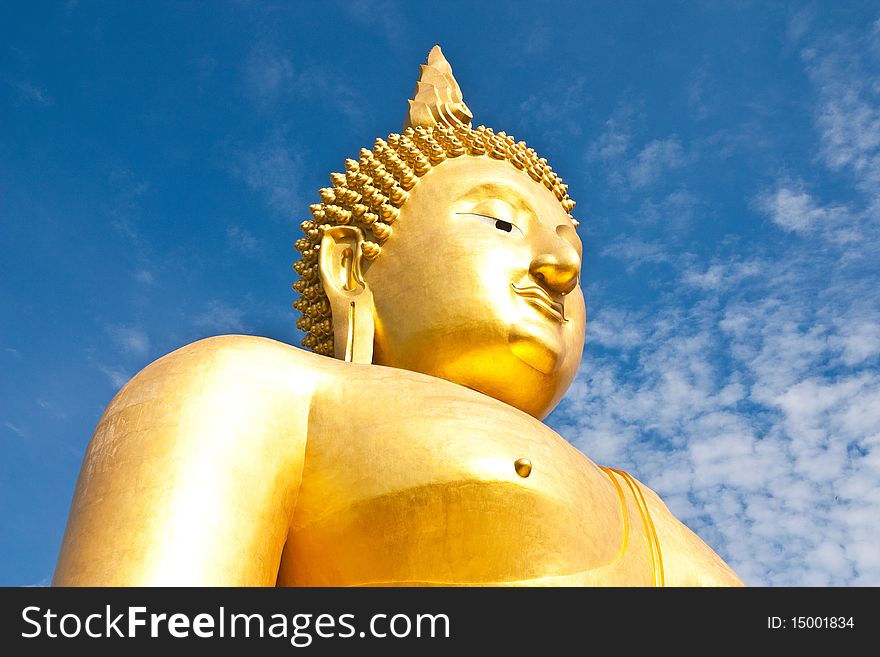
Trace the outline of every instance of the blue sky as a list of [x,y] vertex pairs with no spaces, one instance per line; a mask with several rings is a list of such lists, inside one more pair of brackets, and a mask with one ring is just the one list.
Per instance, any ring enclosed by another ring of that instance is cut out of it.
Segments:
[[597,462],[628,469],[651,487],[752,585],[880,585],[880,296],[880,14],[875,3],[399,3],[383,1],[326,3],[190,3],[8,2],[0,15],[0,584],[44,584],[51,578],[82,453],[104,406],[123,383],[151,360],[200,337],[239,331],[297,344],[290,286],[297,226],[329,174],[376,137],[399,129],[420,65],[433,43],[441,43],[477,122],[512,133],[537,149],[569,183],[586,248],[583,278],[588,305],[587,341],[581,373],[548,423]]

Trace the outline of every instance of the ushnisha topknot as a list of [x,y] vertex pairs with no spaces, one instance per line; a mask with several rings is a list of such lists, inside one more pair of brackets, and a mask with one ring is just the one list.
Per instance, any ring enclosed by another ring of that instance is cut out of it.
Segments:
[[508,162],[554,193],[565,211],[570,214],[576,203],[567,195],[567,187],[547,163],[522,141],[516,141],[512,136],[481,126],[471,129],[472,114],[463,101],[461,91],[439,46],[434,46],[420,72],[414,99],[410,101],[403,132],[390,134],[386,139],[376,139],[372,150],[362,149],[358,160],[345,160],[345,173],[331,173],[331,186],[320,189],[321,202],[309,206],[313,219],[300,223],[304,236],[294,243],[302,257],[292,265],[300,277],[292,286],[301,296],[292,304],[302,315],[295,325],[306,334],[301,345],[319,354],[334,356],[334,343],[331,309],[320,278],[318,256],[323,230],[335,225],[355,225],[364,232],[363,255],[367,260],[377,259],[391,235],[401,207],[420,178],[446,159],[466,156],[491,158]]

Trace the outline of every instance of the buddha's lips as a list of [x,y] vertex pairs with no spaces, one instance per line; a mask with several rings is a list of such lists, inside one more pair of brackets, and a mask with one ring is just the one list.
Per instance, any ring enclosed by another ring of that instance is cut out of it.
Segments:
[[511,286],[517,294],[525,299],[531,304],[552,318],[560,322],[568,322],[564,315],[564,305],[562,301],[553,299],[544,289],[536,285],[520,287],[511,282]]

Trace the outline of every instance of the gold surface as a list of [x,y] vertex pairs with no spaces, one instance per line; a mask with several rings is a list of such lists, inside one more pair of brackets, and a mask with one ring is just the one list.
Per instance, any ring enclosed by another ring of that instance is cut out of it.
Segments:
[[585,311],[579,280],[582,252],[565,187],[543,159],[505,135],[469,126],[470,114],[443,54],[435,47],[421,73],[404,131],[346,163],[346,174],[334,174],[298,243],[299,325],[313,354],[263,337],[222,336],[193,343],[150,364],[116,395],[101,418],[83,461],[54,581],[58,585],[739,585],[739,579],[710,548],[671,515],[657,496],[625,472],[597,466],[540,421],[560,400],[576,373],[584,343]]

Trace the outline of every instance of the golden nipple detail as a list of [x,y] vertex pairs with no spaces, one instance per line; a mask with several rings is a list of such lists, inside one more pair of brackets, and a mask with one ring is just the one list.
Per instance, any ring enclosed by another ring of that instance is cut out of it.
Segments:
[[516,460],[514,464],[514,468],[516,472],[520,477],[525,478],[529,477],[532,470],[532,464],[530,460],[526,458],[521,458]]

